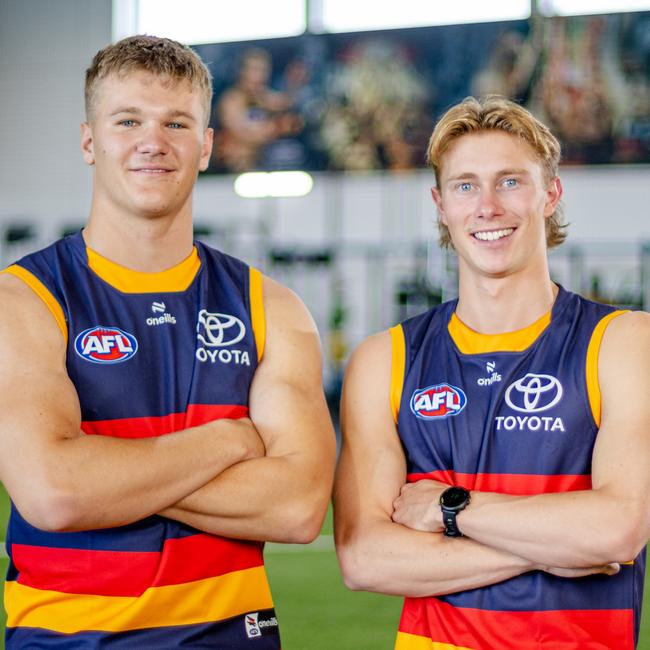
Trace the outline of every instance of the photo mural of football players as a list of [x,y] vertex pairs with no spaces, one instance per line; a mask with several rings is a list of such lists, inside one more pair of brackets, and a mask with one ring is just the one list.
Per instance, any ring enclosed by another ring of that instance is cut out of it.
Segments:
[[430,96],[427,82],[419,73],[404,47],[391,41],[370,39],[354,45],[339,55],[340,60],[331,66],[326,85],[327,103],[321,133],[323,146],[329,157],[331,169],[350,170],[378,169],[401,170],[423,164],[422,142],[426,121],[426,104]]
[[273,161],[273,155],[269,150],[273,143],[284,138],[298,135],[304,126],[302,119],[295,109],[295,95],[290,92],[280,92],[271,88],[272,60],[268,52],[260,47],[244,51],[241,57],[237,82],[219,96],[216,108],[218,121],[213,158],[216,165],[230,172],[243,172],[263,168],[282,168],[281,161]]

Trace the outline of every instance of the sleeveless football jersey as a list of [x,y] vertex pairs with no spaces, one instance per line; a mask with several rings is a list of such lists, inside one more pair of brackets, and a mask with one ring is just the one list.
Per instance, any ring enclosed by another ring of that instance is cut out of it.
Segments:
[[[86,248],[80,232],[26,257],[6,270],[24,280],[47,304],[67,341],[67,370],[79,396],[84,434],[134,438],[159,436],[221,418],[237,418],[247,416],[249,387],[265,344],[261,273],[230,257],[197,242],[190,258],[162,273],[139,273],[122,268]],[[158,515],[120,527],[72,533],[49,533],[33,527],[12,507],[7,543],[10,561],[4,595],[7,612],[7,648],[128,648],[175,649],[181,647],[279,649],[278,627],[263,564],[262,544],[213,536]]]
[[[409,482],[429,478],[475,490],[524,495],[591,489],[592,454],[600,420],[600,397],[597,374],[598,351],[607,323],[621,313],[560,289],[552,310],[533,325],[518,332],[493,336],[472,332],[455,315],[456,301],[446,303],[391,329],[393,356],[391,403],[406,456]],[[493,585],[437,597],[405,599],[396,645],[396,650],[529,650],[547,648],[554,650],[632,650],[635,646],[641,610],[645,551],[634,562],[623,566],[617,576],[594,576],[565,580],[537,570]]]

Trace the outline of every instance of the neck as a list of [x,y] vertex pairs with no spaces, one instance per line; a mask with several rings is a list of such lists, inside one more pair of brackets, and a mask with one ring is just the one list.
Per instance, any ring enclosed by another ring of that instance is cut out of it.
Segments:
[[461,268],[459,299],[456,313],[459,319],[473,330],[486,334],[498,334],[522,329],[535,322],[551,309],[559,289],[551,280],[547,268],[545,273],[529,273],[524,277],[488,278],[464,277]]
[[108,218],[93,211],[83,234],[86,245],[100,255],[124,267],[135,271],[155,273],[169,269],[178,264],[190,255],[193,247],[193,235],[191,214],[152,219],[142,218],[121,218],[115,215]]

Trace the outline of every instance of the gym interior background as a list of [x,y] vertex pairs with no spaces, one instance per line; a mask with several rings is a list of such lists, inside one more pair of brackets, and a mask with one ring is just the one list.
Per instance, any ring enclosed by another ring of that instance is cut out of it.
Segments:
[[[322,336],[325,365],[324,383],[332,408],[336,412],[342,372],[349,352],[368,335],[454,295],[456,268],[454,255],[442,252],[437,245],[436,217],[429,190],[433,182],[432,173],[416,160],[410,165],[346,165],[330,153],[331,164],[320,161],[309,169],[314,187],[301,197],[265,196],[250,199],[235,193],[236,173],[224,166],[199,178],[194,197],[196,232],[204,241],[241,258],[293,288],[311,309]],[[95,52],[129,28],[114,12],[128,5],[133,26],[138,0],[0,0],[0,263],[4,267],[17,258],[81,227],[87,216],[91,198],[91,172],[80,159],[78,125],[83,119],[83,73]],[[646,27],[634,71],[636,85],[630,96],[636,105],[634,156],[617,155],[593,165],[576,157],[561,169],[569,231],[568,241],[550,256],[553,277],[567,288],[616,304],[647,310],[650,306],[650,18],[650,2],[638,2],[632,7],[640,13],[632,22]],[[284,645],[288,650],[328,648],[390,648],[399,611],[399,599],[345,592],[338,578],[328,522],[320,539],[309,550],[269,549],[269,570],[284,628]],[[328,35],[321,18],[328,0],[304,0],[308,26],[319,25],[323,39]],[[532,7],[536,26],[550,24],[554,19],[540,11],[555,4],[550,0],[537,0]],[[641,648],[650,648],[650,624],[644,621]],[[615,77],[603,56],[602,73],[605,83]],[[408,25],[396,22],[401,42],[409,39]],[[622,87],[611,82],[607,91],[620,102]],[[573,74],[581,75],[580,56],[573,54]],[[228,2],[204,0],[204,4],[228,9]],[[186,14],[191,3],[176,2],[175,10]],[[373,35],[375,44],[390,33],[380,30]],[[426,139],[436,114],[421,131]],[[422,28],[416,28],[412,36],[422,38]],[[360,29],[347,40],[361,39]],[[246,37],[258,46],[263,40]],[[606,33],[610,21],[600,23]],[[606,48],[614,38],[603,38]],[[548,51],[558,52],[551,42]]]

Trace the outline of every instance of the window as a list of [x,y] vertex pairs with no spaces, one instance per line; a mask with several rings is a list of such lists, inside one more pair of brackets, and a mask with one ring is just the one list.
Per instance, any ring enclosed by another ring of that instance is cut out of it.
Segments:
[[650,0],[538,0],[539,9],[543,15],[573,15],[588,14],[619,13],[633,11],[641,11],[650,10]]
[[395,2],[377,2],[373,0],[322,0],[322,26],[324,31],[335,32],[360,31],[460,23],[522,19],[530,16],[530,0],[493,0],[489,3],[482,0],[466,0],[462,2],[424,2],[420,0],[399,0]]
[[305,31],[305,0],[238,0],[185,0],[181,3],[177,0],[113,0],[113,40],[139,33],[145,33],[172,38],[186,44],[222,42],[298,35]]

